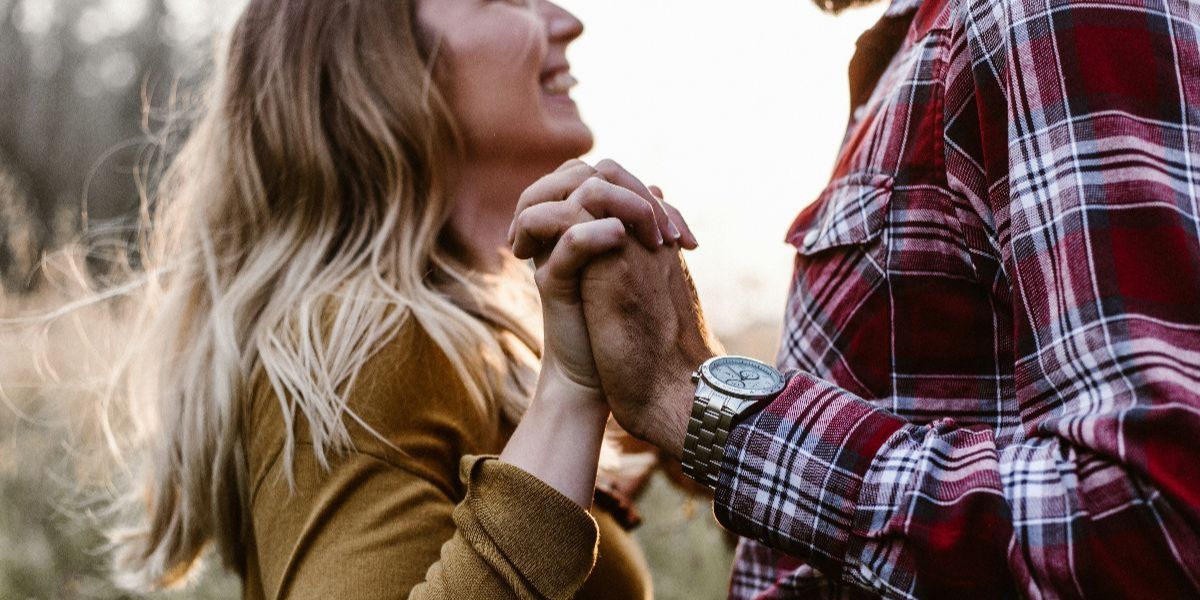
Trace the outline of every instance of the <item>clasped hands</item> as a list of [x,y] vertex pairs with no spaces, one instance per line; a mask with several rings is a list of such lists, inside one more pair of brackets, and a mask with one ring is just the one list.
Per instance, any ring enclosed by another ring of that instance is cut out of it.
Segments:
[[509,237],[516,257],[535,260],[537,283],[542,299],[546,333],[542,378],[560,378],[589,393],[580,402],[606,402],[614,417],[628,432],[680,458],[694,387],[690,375],[702,362],[720,352],[708,329],[680,250],[697,248],[697,240],[678,211],[663,200],[661,190],[649,188],[617,163],[607,160],[593,166],[574,159],[529,187],[520,199]]

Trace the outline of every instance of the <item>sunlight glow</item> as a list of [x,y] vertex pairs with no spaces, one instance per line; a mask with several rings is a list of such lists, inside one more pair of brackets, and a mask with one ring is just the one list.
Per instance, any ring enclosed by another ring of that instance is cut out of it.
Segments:
[[735,3],[705,0],[558,0],[559,4],[578,15],[589,29],[571,50],[572,70],[582,83],[574,95],[599,142],[589,159],[614,158],[648,183],[661,185],[670,201],[684,212],[702,245],[688,260],[710,319],[718,331],[735,331],[759,321],[779,321],[783,311],[794,254],[782,240],[795,215],[818,195],[829,175],[849,115],[847,69],[858,36],[878,19],[885,5],[849,11],[837,17],[822,13],[809,0],[753,0]]

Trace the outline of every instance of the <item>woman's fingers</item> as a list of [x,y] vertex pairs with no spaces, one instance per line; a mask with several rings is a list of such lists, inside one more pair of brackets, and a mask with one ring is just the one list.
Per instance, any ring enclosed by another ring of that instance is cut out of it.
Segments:
[[532,258],[542,253],[545,246],[552,244],[572,226],[595,219],[616,218],[628,226],[638,240],[649,249],[655,249],[663,244],[653,207],[641,197],[626,189],[596,177],[586,181],[563,202],[546,202],[532,206],[522,211],[514,221],[512,241],[514,255],[521,259]]
[[[549,202],[556,202],[565,200],[574,191],[586,181],[597,174],[597,170],[581,160],[572,160],[565,163],[556,171],[541,178],[522,193],[517,205],[515,215],[519,215],[530,207]],[[516,223],[514,219],[514,224],[510,227],[508,239],[510,244],[515,243]]]
[[568,202],[576,202],[591,215],[597,218],[615,217],[621,220],[641,243],[652,250],[664,244],[664,238],[660,230],[655,204],[647,201],[639,195],[626,188],[597,177],[592,177],[568,197]]
[[530,259],[542,254],[545,247],[554,244],[571,226],[595,219],[577,203],[555,202],[536,205],[521,212],[514,221],[513,252],[518,259]]
[[580,159],[577,158],[568,160],[561,165],[554,171],[555,173],[572,170],[582,166],[591,168],[591,165]]
[[508,240],[518,258],[528,258],[541,253],[543,247],[557,239],[571,226],[593,218],[616,218],[621,220],[641,243],[650,249],[663,245],[664,241],[675,242],[688,249],[697,247],[696,238],[678,211],[663,201],[661,188],[649,188],[615,161],[605,159],[593,167],[580,160],[572,160],[565,163],[554,172],[537,181],[524,192],[518,202],[517,215],[509,231]]
[[657,223],[664,238],[674,242],[680,239],[680,232],[672,223],[660,201],[643,182],[615,161],[609,159],[605,159],[596,164],[595,168],[600,175],[610,182],[630,190],[639,195],[652,205],[656,213]]
[[652,184],[649,188],[651,192],[663,205],[673,223],[676,224],[681,234],[679,241],[683,248],[689,250],[695,250],[698,246],[698,239],[682,215],[680,211],[671,204],[665,201],[665,196],[663,190],[658,186]]
[[576,224],[566,230],[549,256],[539,268],[538,279],[544,293],[578,295],[579,272],[592,261],[605,253],[618,249],[626,243],[627,237],[624,224],[621,219],[613,217]]
[[679,210],[669,203],[663,201],[663,205],[673,223],[677,224],[681,234],[679,242],[682,247],[688,250],[695,250],[698,246],[698,240],[682,215]]

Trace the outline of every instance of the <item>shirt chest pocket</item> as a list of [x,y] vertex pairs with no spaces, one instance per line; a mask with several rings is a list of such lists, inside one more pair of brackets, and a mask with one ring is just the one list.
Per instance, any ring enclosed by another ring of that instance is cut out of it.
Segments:
[[828,250],[845,247],[865,245],[875,240],[882,234],[887,218],[887,211],[892,191],[892,178],[886,175],[872,174],[856,174],[833,181],[822,193],[816,202],[798,216],[788,235],[788,241],[796,247],[800,255],[807,258],[814,258]]
[[797,249],[795,270],[780,361],[785,368],[800,368],[832,381],[867,398],[886,396],[890,390],[889,361],[890,310],[886,282],[887,226],[892,194],[892,178],[887,175],[860,173],[837,179],[822,193],[817,202],[800,214],[790,230],[788,239]]

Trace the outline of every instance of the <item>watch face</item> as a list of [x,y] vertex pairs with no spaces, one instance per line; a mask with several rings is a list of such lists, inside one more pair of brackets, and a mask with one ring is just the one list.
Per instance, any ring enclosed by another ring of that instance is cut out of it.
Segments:
[[705,364],[700,370],[710,385],[725,393],[750,398],[770,396],[779,393],[784,388],[785,382],[783,376],[775,369],[756,360],[742,357],[719,357]]

